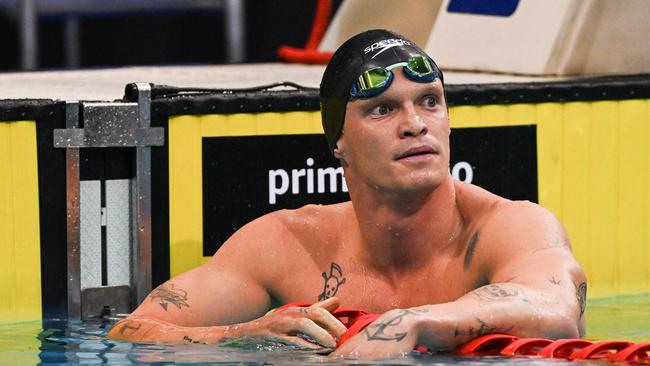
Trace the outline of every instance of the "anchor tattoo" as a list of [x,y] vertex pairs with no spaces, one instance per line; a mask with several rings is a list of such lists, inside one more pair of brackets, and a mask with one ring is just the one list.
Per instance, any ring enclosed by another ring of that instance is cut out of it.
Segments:
[[400,332],[392,334],[386,334],[385,331],[390,327],[399,325],[407,315],[417,315],[417,313],[423,313],[428,311],[425,309],[410,310],[406,309],[400,311],[398,314],[382,322],[370,324],[363,332],[369,341],[373,340],[388,341],[394,341],[398,342],[402,340],[407,336],[408,332]]

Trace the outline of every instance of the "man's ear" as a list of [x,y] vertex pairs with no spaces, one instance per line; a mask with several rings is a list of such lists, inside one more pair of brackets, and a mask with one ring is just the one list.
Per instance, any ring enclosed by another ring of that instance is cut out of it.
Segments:
[[341,148],[339,143],[337,143],[334,147],[333,151],[334,155],[334,157],[341,160],[342,158],[343,160],[345,156],[345,152],[344,149]]
[[337,160],[338,159],[342,167],[346,168],[348,165],[347,166],[346,155],[346,151],[344,145],[339,142],[335,145],[335,146],[333,150],[334,156]]

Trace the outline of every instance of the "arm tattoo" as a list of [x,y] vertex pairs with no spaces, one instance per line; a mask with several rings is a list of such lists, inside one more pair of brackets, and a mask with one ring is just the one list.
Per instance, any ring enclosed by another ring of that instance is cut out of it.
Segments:
[[324,280],[324,286],[323,291],[318,297],[318,301],[322,301],[326,299],[330,298],[336,295],[340,286],[344,284],[346,280],[343,276],[342,269],[337,263],[333,262],[331,264],[329,275],[325,272],[322,272],[322,276]]
[[504,298],[513,297],[519,295],[519,290],[512,288],[509,289],[495,284],[485,286],[481,287],[473,291],[474,294],[481,299],[487,301],[498,300]]
[[544,240],[545,244],[546,245],[533,251],[533,253],[536,253],[540,251],[549,249],[558,248],[568,248],[569,246],[569,242],[568,237],[563,232],[562,235],[558,238],[557,238],[553,241],[546,239]]
[[363,332],[369,341],[377,340],[382,341],[394,341],[398,342],[405,338],[408,334],[408,332],[398,332],[391,334],[387,334],[386,332],[391,327],[399,325],[406,316],[411,315],[416,315],[419,313],[424,313],[429,311],[426,309],[419,309],[413,310],[407,309],[403,309],[389,319],[373,323],[366,327]]
[[477,337],[487,334],[501,332],[505,333],[509,333],[513,328],[512,326],[504,330],[500,331],[498,327],[494,325],[490,325],[481,319],[477,317],[474,318],[478,323],[478,327],[470,326],[466,332],[461,331],[457,326],[454,330],[454,337],[462,336]]
[[152,292],[150,296],[152,301],[159,301],[160,305],[166,312],[170,303],[174,305],[179,309],[182,309],[182,306],[189,307],[187,295],[187,292],[179,288],[175,288],[174,284],[170,284],[169,288],[165,283],[157,288]]
[[466,250],[463,267],[466,271],[468,269],[471,263],[476,247],[476,245],[479,239],[479,233],[477,230],[471,238]]
[[479,318],[477,317],[476,319],[479,324],[479,328],[477,330],[477,335],[480,336],[487,334],[496,332],[497,328],[496,326],[492,326],[483,321]]
[[560,280],[556,280],[554,276],[549,280],[552,284],[556,285],[560,285],[561,281]]
[[577,286],[574,282],[574,285],[576,289],[576,295],[580,308],[580,317],[581,319],[583,315],[586,308],[586,300],[587,286],[586,282],[583,282],[578,285]]
[[194,339],[186,335],[183,338],[183,339],[186,343],[203,344],[208,344],[207,342],[194,340]]
[[139,330],[141,328],[142,324],[138,324],[134,325],[131,324],[131,321],[126,321],[117,332],[121,335],[126,335],[133,334]]

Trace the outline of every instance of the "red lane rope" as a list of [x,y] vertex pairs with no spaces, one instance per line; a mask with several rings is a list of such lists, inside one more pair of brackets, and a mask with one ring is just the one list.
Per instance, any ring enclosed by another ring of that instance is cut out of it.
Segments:
[[[582,339],[564,339],[554,340],[542,338],[520,338],[507,334],[487,334],[474,339],[456,348],[455,353],[464,356],[474,356],[499,355],[508,357],[529,356],[573,360],[600,360],[616,362],[624,362],[636,364],[650,364],[650,342],[636,344],[629,341],[603,341],[593,342]],[[360,332],[382,315],[369,313],[361,310],[341,308],[331,313],[344,324],[348,330],[339,340],[338,347]],[[312,305],[308,303],[290,303],[276,309],[277,310],[293,307],[306,307]],[[421,352],[428,352],[428,348],[416,345],[415,349]]]
[[333,52],[319,52],[317,48],[327,28],[332,8],[332,0],[318,0],[312,29],[307,43],[303,49],[291,47],[284,45],[279,48],[277,52],[279,58],[284,61],[288,62],[318,64],[326,64],[332,56]]

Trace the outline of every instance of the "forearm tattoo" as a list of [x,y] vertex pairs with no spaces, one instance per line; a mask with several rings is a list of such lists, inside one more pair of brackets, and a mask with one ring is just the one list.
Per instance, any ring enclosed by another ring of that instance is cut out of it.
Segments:
[[340,286],[344,284],[346,281],[345,277],[343,277],[343,272],[340,266],[336,263],[332,261],[329,273],[328,275],[327,272],[322,272],[322,276],[324,280],[324,284],[323,291],[318,297],[318,301],[322,301],[326,299],[330,298],[336,295],[338,291]]
[[490,325],[479,318],[477,317],[476,319],[478,323],[478,327],[475,329],[472,327],[469,328],[468,333],[471,336],[481,336],[487,334],[496,332],[497,328],[496,326]]
[[498,300],[511,297],[519,296],[519,291],[514,288],[505,288],[499,285],[495,284],[491,284],[479,288],[473,291],[476,296],[482,300],[487,301]]
[[131,335],[135,333],[141,328],[142,324],[138,324],[132,325],[132,321],[125,321],[118,330],[118,333],[121,335],[127,336]]
[[400,332],[391,332],[391,328],[400,325],[406,316],[412,316],[417,315],[420,313],[425,313],[429,310],[423,309],[419,309],[413,310],[409,309],[399,310],[397,314],[379,322],[375,322],[366,327],[363,332],[366,336],[368,341],[372,341],[376,340],[383,341],[394,341],[398,342],[405,338],[408,334],[408,331]]
[[490,324],[482,320],[481,318],[475,317],[476,322],[476,326],[471,326],[465,331],[462,330],[455,326],[454,333],[454,337],[464,336],[474,337],[478,337],[487,334],[501,332],[507,333],[511,331],[513,327],[500,331],[498,327],[492,324]]
[[183,338],[183,339],[186,343],[201,344],[209,344],[207,343],[208,342],[195,340],[189,336],[185,335]]
[[171,284],[164,284],[153,290],[150,296],[151,301],[158,301],[160,306],[166,311],[168,310],[168,305],[170,304],[175,305],[178,309],[182,309],[183,306],[188,307],[190,306],[188,302],[187,292],[179,288],[176,288],[174,284],[170,283]]
[[581,319],[583,315],[586,308],[586,302],[587,286],[586,282],[583,282],[578,285],[574,283],[574,285],[576,289],[576,296],[579,304],[580,310],[580,317]]

